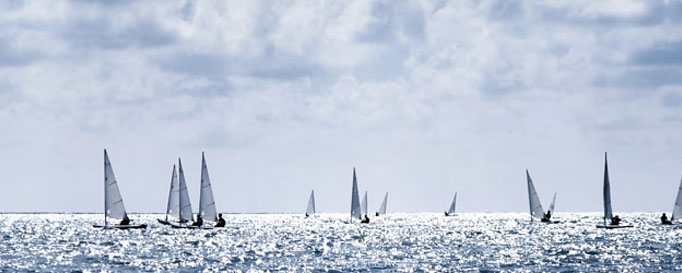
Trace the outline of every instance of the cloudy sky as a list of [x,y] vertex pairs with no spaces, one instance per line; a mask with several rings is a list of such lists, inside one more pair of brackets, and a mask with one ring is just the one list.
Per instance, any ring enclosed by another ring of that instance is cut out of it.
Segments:
[[529,169],[545,207],[553,192],[558,192],[557,211],[601,211],[603,153],[608,150],[615,211],[670,211],[682,173],[682,2],[678,1],[425,1],[121,1],[10,1],[0,3],[0,211],[103,211],[103,149],[107,147],[128,211],[164,212],[172,167],[181,156],[196,209],[198,202],[201,151],[205,150],[218,209],[227,212],[304,212],[309,191],[315,188],[319,211],[349,212],[353,166],[357,168],[360,189],[370,192],[370,210],[376,210],[385,191],[389,191],[389,211],[444,211],[455,191],[459,191],[459,211],[528,211],[525,169]]

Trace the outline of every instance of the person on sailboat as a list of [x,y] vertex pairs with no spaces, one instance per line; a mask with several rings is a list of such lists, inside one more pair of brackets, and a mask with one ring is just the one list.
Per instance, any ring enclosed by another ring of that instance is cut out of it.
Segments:
[[124,217],[119,224],[119,225],[123,226],[128,225],[130,224],[130,220],[126,214]]
[[222,213],[219,213],[219,218],[217,224],[216,223],[215,227],[225,227],[226,222],[225,221],[223,217],[222,218]]
[[611,225],[619,225],[621,220],[618,215],[614,216],[613,216],[611,220]]
[[666,213],[663,213],[661,217],[660,216],[661,222],[662,224],[666,225],[670,225],[673,223],[669,220],[668,219]]
[[542,217],[541,222],[550,222],[551,215],[551,211],[549,210],[543,215],[543,219]]
[[203,225],[203,221],[202,217],[198,214],[197,213],[197,218],[196,222],[193,223],[192,226],[196,226],[199,227]]
[[305,216],[306,218],[310,216],[309,215],[308,213],[305,213]]
[[363,221],[362,219],[361,223],[369,223],[370,221],[370,220],[367,215],[365,215]]
[[449,213],[446,211],[444,212],[445,216],[449,216]]

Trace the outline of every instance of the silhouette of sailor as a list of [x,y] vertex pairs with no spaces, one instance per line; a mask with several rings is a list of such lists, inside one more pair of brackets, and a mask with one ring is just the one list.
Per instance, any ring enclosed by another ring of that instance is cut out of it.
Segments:
[[216,223],[215,227],[225,227],[226,222],[225,221],[223,217],[222,218],[222,213],[219,213],[219,218],[217,224]]
[[543,215],[543,219],[542,217],[541,222],[550,222],[551,215],[551,211],[549,210]]
[[362,219],[361,223],[369,223],[370,221],[370,220],[367,215],[365,215],[363,221]]
[[611,221],[610,225],[619,225],[621,220],[618,215],[611,217]]
[[128,225],[130,224],[130,220],[126,214],[119,224],[120,225],[125,226],[123,225]]
[[669,220],[668,219],[666,213],[663,213],[661,217],[660,218],[662,224],[670,225],[673,223]]
[[197,220],[190,226],[196,226],[198,227],[203,225],[203,221],[202,217],[198,214],[197,215]]

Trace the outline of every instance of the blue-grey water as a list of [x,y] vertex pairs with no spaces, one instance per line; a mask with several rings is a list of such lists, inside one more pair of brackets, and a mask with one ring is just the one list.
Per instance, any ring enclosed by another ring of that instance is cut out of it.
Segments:
[[106,230],[91,228],[92,224],[103,223],[103,216],[95,214],[0,214],[0,271],[253,271],[287,271],[310,272],[382,271],[391,272],[477,271],[481,272],[516,271],[565,271],[641,272],[682,271],[682,228],[657,225],[658,213],[621,213],[626,222],[635,224],[635,229],[605,230],[594,228],[600,221],[600,213],[557,214],[561,224],[530,224],[527,213],[466,213],[449,218],[435,213],[403,214],[396,213],[374,218],[371,224],[348,223],[347,214],[319,214],[307,219],[300,215],[276,214],[254,215],[226,215],[228,228],[209,230],[179,230],[157,224],[155,219],[163,215],[131,215],[132,221],[151,224],[146,230]]

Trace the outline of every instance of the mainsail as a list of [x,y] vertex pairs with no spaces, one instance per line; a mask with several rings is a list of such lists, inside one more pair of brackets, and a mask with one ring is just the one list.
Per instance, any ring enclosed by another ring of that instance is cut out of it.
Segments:
[[605,222],[609,221],[610,222],[613,215],[612,214],[611,198],[610,191],[610,182],[609,178],[608,169],[607,155],[605,152],[605,157],[604,180],[603,191],[604,213],[604,220]]
[[388,196],[388,192],[387,192],[380,206],[378,213],[382,215],[385,214],[386,214],[387,200]]
[[368,215],[368,194],[366,190],[364,196],[363,201],[361,207],[362,207],[362,211],[363,215]]
[[682,216],[682,179],[678,188],[678,192],[675,201],[673,211],[671,218],[671,221],[673,221],[679,217]]
[[179,189],[178,178],[176,170],[176,166],[174,164],[173,168],[171,181],[169,193],[168,200],[166,215],[166,222],[169,216],[173,217],[180,220]]
[[104,171],[105,193],[105,225],[107,218],[111,218],[122,219],[128,216],[127,215],[123,201],[117,183],[106,149],[104,151]]
[[218,220],[213,194],[206,162],[203,151],[202,153],[201,181],[200,202],[200,206],[199,213],[204,220],[214,221]]
[[456,206],[457,192],[454,195],[453,199],[450,206],[448,210],[448,214],[450,215],[454,214],[456,210]]
[[526,169],[529,199],[530,213],[532,217],[531,219],[534,218],[542,218],[544,214],[544,212],[537,193],[534,186],[531,178],[528,171]]
[[362,214],[360,206],[360,201],[356,175],[355,168],[353,170],[353,179],[352,190],[351,211],[351,218],[362,219]]
[[180,220],[181,222],[192,221],[193,219],[193,214],[190,200],[183,169],[181,159],[178,159],[179,167],[179,194]]
[[549,210],[552,215],[554,214],[554,210],[556,198],[556,191],[553,196],[553,198],[549,208]]
[[316,212],[315,203],[314,190],[312,190],[309,198],[306,210],[306,214],[311,215],[315,213]]

